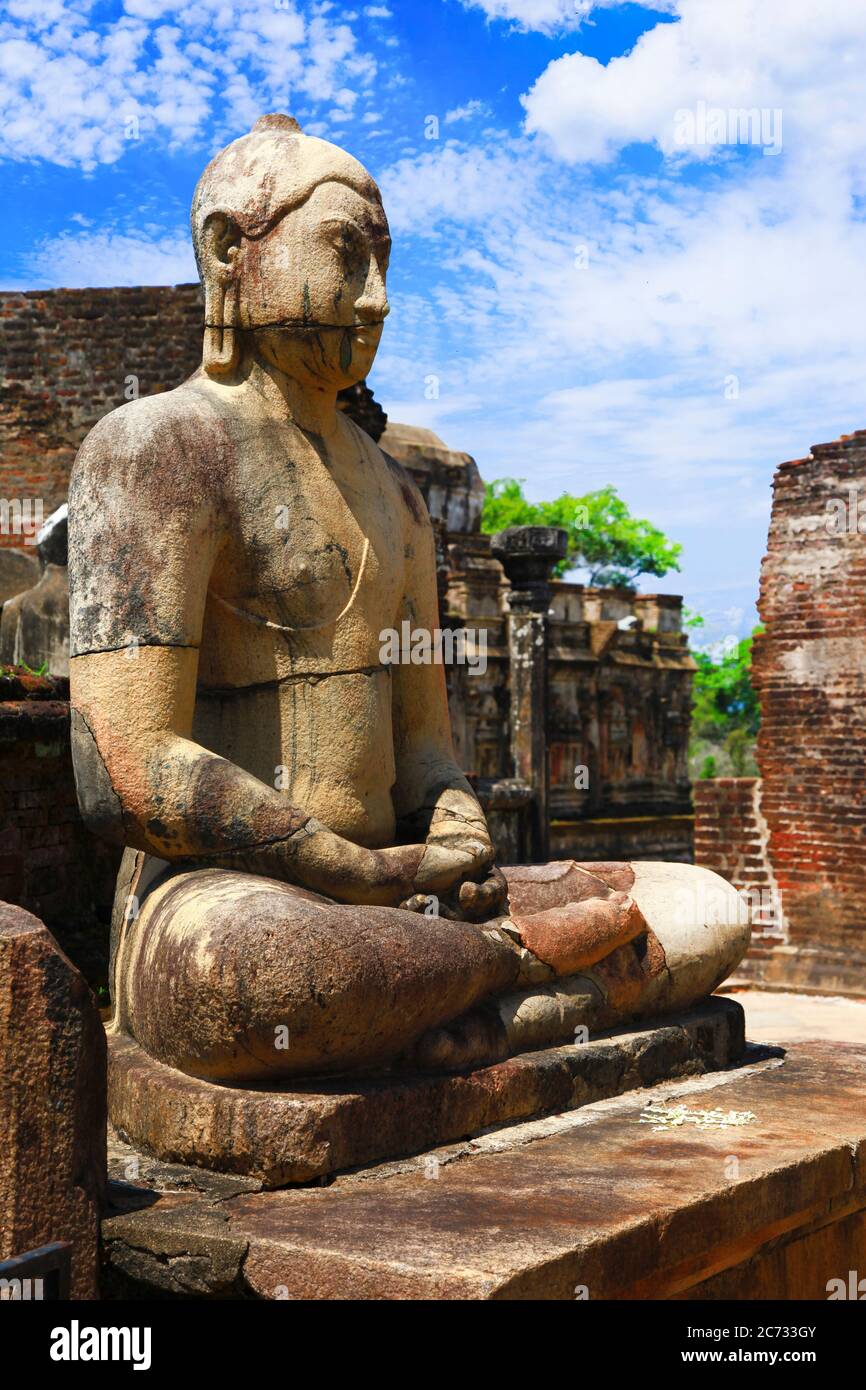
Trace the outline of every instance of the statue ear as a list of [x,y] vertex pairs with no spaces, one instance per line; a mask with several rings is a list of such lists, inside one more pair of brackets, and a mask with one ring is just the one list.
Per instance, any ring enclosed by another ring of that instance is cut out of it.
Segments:
[[236,223],[224,213],[210,215],[204,226],[200,256],[205,293],[205,322],[202,365],[209,376],[222,377],[232,373],[236,367],[240,353],[239,306],[240,277],[237,262],[242,234]]

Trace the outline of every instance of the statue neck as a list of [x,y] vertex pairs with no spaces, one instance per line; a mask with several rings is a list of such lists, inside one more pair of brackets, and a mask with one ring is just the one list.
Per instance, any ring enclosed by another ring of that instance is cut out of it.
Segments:
[[313,385],[299,381],[283,372],[256,353],[250,353],[243,361],[241,375],[267,402],[276,416],[288,418],[306,432],[328,438],[338,429],[337,388],[324,385]]

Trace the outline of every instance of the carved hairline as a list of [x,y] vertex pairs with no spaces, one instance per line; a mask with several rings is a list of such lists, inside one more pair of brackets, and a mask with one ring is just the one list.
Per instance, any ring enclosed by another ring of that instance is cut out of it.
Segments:
[[212,218],[221,216],[236,224],[244,237],[250,240],[256,240],[267,234],[287,214],[300,208],[312,195],[316,188],[325,184],[334,183],[348,187],[384,210],[379,189],[371,178],[365,182],[335,175],[328,175],[310,180],[293,194],[281,202],[274,211],[265,218],[256,218],[254,214],[238,212],[227,207],[214,206],[201,217],[195,199],[191,214],[191,232],[197,261],[199,252],[199,241]]

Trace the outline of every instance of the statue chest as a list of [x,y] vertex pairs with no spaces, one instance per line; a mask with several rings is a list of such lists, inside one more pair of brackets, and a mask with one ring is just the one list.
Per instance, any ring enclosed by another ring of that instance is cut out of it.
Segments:
[[398,499],[388,477],[371,468],[342,483],[317,459],[287,459],[281,468],[271,459],[268,470],[251,470],[239,495],[236,525],[231,527],[211,589],[230,605],[289,634],[322,634],[323,639],[339,639],[339,628],[352,613],[352,628],[375,632],[392,623],[404,589],[405,558],[402,540],[403,528]]

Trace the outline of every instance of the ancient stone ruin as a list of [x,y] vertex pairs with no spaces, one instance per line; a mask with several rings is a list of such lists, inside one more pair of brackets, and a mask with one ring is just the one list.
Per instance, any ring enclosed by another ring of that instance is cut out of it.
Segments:
[[866,881],[866,863],[861,844],[866,815],[862,794],[862,717],[866,677],[862,591],[866,565],[866,504],[862,493],[866,462],[866,432],[860,431],[829,444],[815,445],[805,458],[781,464],[777,471],[767,554],[762,567],[759,613],[766,630],[755,641],[754,676],[762,707],[757,754],[761,779],[723,779],[695,784],[695,860],[725,875],[752,900],[756,932],[753,947],[741,973],[755,982],[857,995],[864,994],[866,955],[862,904]]
[[[840,860],[856,826],[858,748],[852,734],[862,684],[855,593],[860,532],[827,532],[827,507],[863,470],[859,435],[780,469],[763,589],[761,786],[729,779],[697,791],[697,863],[693,862],[686,753],[692,664],[675,599],[555,581],[568,538],[554,526],[482,534],[478,466],[429,431],[388,421],[366,384],[386,319],[389,228],[378,187],[354,157],[272,113],[214,157],[196,185],[191,228],[203,288],[9,295],[4,431],[0,644],[0,1111],[9,1141],[0,1170],[0,1291],[17,1300],[31,1276],[50,1281],[50,1298],[432,1299],[815,1297],[863,1245],[866,1192],[851,1155],[862,1141],[863,1048],[831,1041],[790,1049],[750,1046],[731,979],[857,987],[859,918],[842,907]],[[796,721],[807,731],[817,790],[803,799],[785,756]],[[102,990],[103,1014],[64,947]]]

